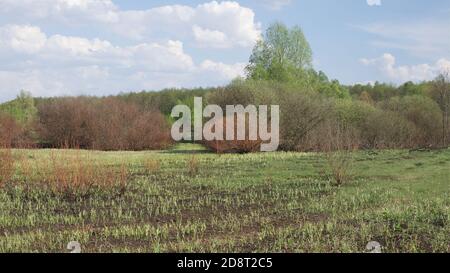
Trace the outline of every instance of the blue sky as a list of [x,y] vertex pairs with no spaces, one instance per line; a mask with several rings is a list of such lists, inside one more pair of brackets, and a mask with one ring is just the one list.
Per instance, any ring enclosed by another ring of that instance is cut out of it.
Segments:
[[450,1],[394,0],[270,0],[214,1],[70,0],[0,0],[0,101],[12,100],[22,88],[37,96],[78,95],[104,95],[122,92],[178,87],[215,86],[225,84],[235,77],[241,75],[255,42],[270,23],[280,21],[290,26],[297,25],[302,27],[313,49],[315,68],[346,84],[381,81],[399,84],[408,80],[419,81],[432,79],[440,72],[450,69]]

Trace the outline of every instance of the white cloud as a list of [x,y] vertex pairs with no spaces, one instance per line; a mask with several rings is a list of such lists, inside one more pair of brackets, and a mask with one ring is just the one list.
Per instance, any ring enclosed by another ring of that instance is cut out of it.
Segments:
[[79,94],[104,95],[113,92],[149,89],[159,89],[169,87],[188,87],[223,84],[236,77],[243,74],[244,64],[239,63],[229,65],[219,62],[207,60],[196,65],[191,56],[186,53],[182,41],[171,41],[156,43],[140,43],[129,46],[117,46],[106,40],[56,35],[47,36],[39,27],[26,25],[7,25],[0,28],[0,55],[13,59],[0,64],[0,99],[11,99],[10,93],[23,89],[28,90],[37,96],[49,96],[66,94],[70,95]]
[[196,25],[193,26],[193,31],[195,39],[199,44],[203,46],[210,47],[221,48],[221,47],[225,48],[230,47],[230,45],[227,41],[227,37],[225,33],[215,30],[204,29]]
[[53,18],[58,20],[67,22],[74,21],[82,22],[88,20],[88,21],[92,20],[106,22],[113,22],[117,20],[117,15],[118,7],[110,0],[0,0],[0,13],[7,14],[11,16],[19,15],[25,18],[34,19],[40,19]]
[[0,0],[0,92],[0,101],[14,97],[20,89],[25,89],[37,96],[73,95],[80,94],[103,95],[116,93],[122,91],[151,90],[172,87],[180,87],[215,86],[225,84],[235,77],[244,75],[244,64],[236,61],[229,64],[217,60],[205,59],[196,51],[198,55],[192,56],[185,50],[197,48],[221,49],[244,48],[249,51],[261,34],[260,24],[256,22],[253,10],[233,1],[213,1],[194,6],[182,5],[168,5],[142,10],[123,10],[110,0]]
[[255,23],[255,14],[251,9],[240,6],[240,4],[236,2],[219,2],[213,1],[208,3],[202,4],[196,7],[192,22],[203,29],[206,29],[215,33],[216,39],[219,32],[224,33],[225,43],[230,43],[230,46],[252,47],[260,37],[261,33],[259,23]]
[[[201,46],[224,47],[240,46],[245,47],[252,47],[260,35],[260,24],[255,22],[255,15],[252,9],[241,6],[238,2],[226,1],[221,2],[213,1],[193,7],[182,5],[170,5],[143,10],[122,10],[110,0],[41,0],[37,1],[27,0],[0,0],[0,16],[10,16],[14,18],[26,17],[33,23],[37,23],[43,20],[50,22],[64,23],[70,26],[77,25],[84,25],[89,26],[94,23],[96,27],[102,27],[106,31],[111,31],[122,36],[136,40],[147,41],[161,38],[180,39],[189,36]],[[217,44],[223,38],[222,44]]]
[[44,45],[41,49],[45,49],[49,53],[57,54],[58,53],[71,55],[78,56],[93,56],[99,52],[103,52],[109,50],[112,46],[108,41],[104,41],[97,39],[89,40],[84,38],[74,37],[68,37],[60,35],[55,35],[47,39]]
[[415,81],[415,82],[427,80],[431,80],[436,77],[440,73],[450,71],[450,61],[444,58],[440,59],[434,64],[430,64],[406,65],[400,66],[396,64],[396,58],[392,54],[386,53],[381,56],[382,57],[371,59],[364,58],[359,61],[366,66],[374,66],[378,69],[386,76],[390,79],[398,83],[409,81]]
[[200,68],[201,71],[206,71],[216,73],[222,78],[225,79],[233,79],[240,76],[244,76],[244,73],[246,65],[245,63],[237,63],[233,65],[229,65],[219,62],[214,62],[210,60],[206,60],[201,63]]
[[27,26],[29,25],[21,26],[13,25],[9,25],[0,29],[0,47],[8,47],[15,51],[19,52],[30,53],[34,53],[40,50],[44,45],[46,41],[46,35],[40,31],[39,27]]
[[370,6],[381,6],[382,2],[381,4],[381,0],[367,0],[367,4]]
[[[125,68],[140,65],[148,65],[150,69],[164,70],[175,69],[181,70],[190,68],[193,64],[192,58],[183,52],[183,44],[179,41],[169,41],[166,43],[141,43],[136,45],[123,47],[114,46],[108,41],[97,39],[89,39],[78,37],[65,36],[57,34],[49,37],[37,27],[14,25],[8,25],[0,28],[0,34],[2,37],[2,42],[0,45],[0,51],[6,52],[11,51],[16,54],[25,54],[27,59],[43,65],[50,60],[52,66],[59,65],[73,65],[73,62],[83,65],[105,64],[112,65],[119,65]],[[4,33],[8,35],[2,35]]]
[[19,11],[24,12],[24,15],[28,17],[40,18],[55,17],[60,17],[65,16],[86,14],[92,16],[96,13],[97,15],[102,16],[118,9],[111,0],[34,0],[1,0],[0,12],[10,12]]

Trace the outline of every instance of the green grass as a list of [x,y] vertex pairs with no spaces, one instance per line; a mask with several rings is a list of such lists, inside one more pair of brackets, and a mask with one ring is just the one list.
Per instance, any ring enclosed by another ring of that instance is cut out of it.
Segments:
[[[68,241],[79,240],[84,252],[364,252],[367,243],[374,240],[380,242],[386,252],[450,252],[450,150],[425,152],[394,151],[358,152],[354,154],[353,179],[340,187],[334,187],[326,174],[327,162],[324,155],[311,153],[266,153],[242,155],[218,155],[205,152],[201,147],[185,144],[168,151],[154,152],[80,152],[83,157],[100,160],[105,166],[119,166],[124,162],[129,166],[131,174],[125,194],[112,194],[97,192],[71,200],[42,190],[27,191],[22,185],[0,189],[0,252],[64,252]],[[36,162],[48,160],[50,154],[49,150],[14,150],[15,157],[25,157]],[[199,170],[194,174],[189,170],[189,163],[195,155]],[[159,162],[158,167],[149,171],[143,163],[149,160]],[[53,151],[72,154],[76,151]],[[14,178],[20,180],[20,169]]]

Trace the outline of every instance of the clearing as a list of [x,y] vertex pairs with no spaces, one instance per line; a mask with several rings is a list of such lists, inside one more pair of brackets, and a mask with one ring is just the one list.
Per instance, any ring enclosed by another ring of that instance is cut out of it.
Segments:
[[[240,155],[218,155],[207,152],[197,145],[183,144],[170,151],[142,152],[110,152],[55,150],[13,150],[14,158],[24,158],[33,165],[47,160],[55,154],[76,155],[85,160],[95,160],[106,168],[117,167],[125,163],[129,171],[126,189],[120,192],[98,191],[68,197],[45,189],[28,188],[22,184],[0,188],[0,252],[66,252],[67,242],[80,241],[83,252],[363,252],[368,241],[379,241],[387,252],[450,252],[450,150],[422,152],[411,152],[406,150],[361,152],[354,153],[353,179],[340,187],[331,186],[324,155],[314,153],[263,153]],[[18,167],[13,180],[20,180],[22,172]]]

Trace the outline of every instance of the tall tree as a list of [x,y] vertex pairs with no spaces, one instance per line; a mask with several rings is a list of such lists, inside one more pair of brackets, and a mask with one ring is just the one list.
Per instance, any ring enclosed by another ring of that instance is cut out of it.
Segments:
[[435,79],[433,84],[432,95],[439,105],[442,111],[442,142],[445,148],[448,146],[449,122],[450,100],[450,78],[449,71],[441,74]]
[[273,23],[266,31],[261,40],[259,40],[254,48],[248,65],[246,69],[249,78],[256,79],[274,80],[285,81],[296,76],[303,71],[312,68],[312,51],[308,42],[301,28],[297,26],[290,29],[281,23]]

